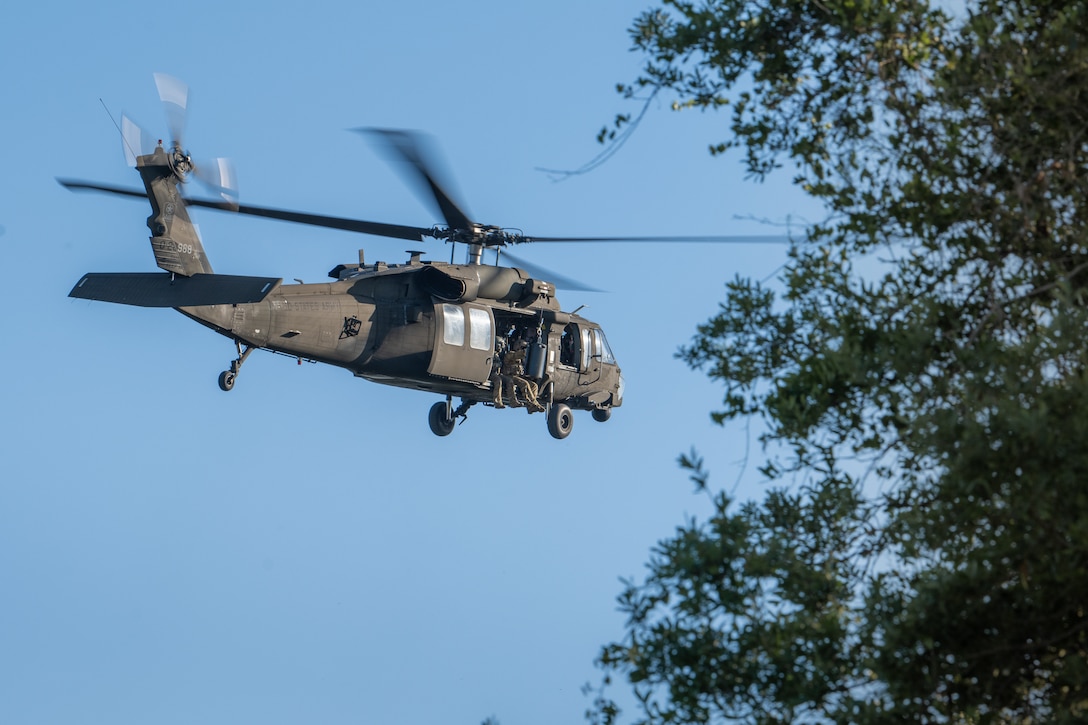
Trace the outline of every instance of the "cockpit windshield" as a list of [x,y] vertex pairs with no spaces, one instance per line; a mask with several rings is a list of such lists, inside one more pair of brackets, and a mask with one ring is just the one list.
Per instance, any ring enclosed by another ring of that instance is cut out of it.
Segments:
[[616,364],[616,360],[601,329],[594,329],[593,333],[595,350],[595,354],[599,356],[602,363],[611,364]]

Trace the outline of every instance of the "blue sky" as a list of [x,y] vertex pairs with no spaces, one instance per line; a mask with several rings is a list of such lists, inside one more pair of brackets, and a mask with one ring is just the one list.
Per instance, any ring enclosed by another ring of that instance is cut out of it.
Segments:
[[[555,184],[535,167],[575,168],[599,152],[595,132],[626,106],[612,89],[639,71],[625,31],[644,2],[458,3],[355,3],[17,4],[0,12],[0,72],[3,78],[0,295],[7,327],[0,367],[4,471],[0,486],[0,723],[478,723],[490,715],[509,725],[581,722],[597,649],[623,631],[614,601],[621,577],[640,576],[651,545],[706,508],[674,461],[693,445],[705,455],[715,484],[758,495],[754,466],[743,469],[745,446],[757,444],[741,424],[722,429],[708,419],[722,391],[672,357],[723,299],[723,283],[737,274],[767,279],[786,260],[783,246],[567,245],[521,249],[519,255],[608,292],[560,294],[562,304],[602,323],[628,381],[624,404],[605,425],[579,413],[570,439],[552,440],[541,415],[477,408],[448,439],[430,434],[425,413],[436,397],[362,382],[344,371],[256,352],[228,395],[215,380],[234,355],[233,344],[175,313],[70,300],[66,293],[85,271],[154,271],[142,202],[65,191],[55,176],[138,186],[106,109],[166,134],[152,72],[172,73],[192,87],[187,142],[195,157],[231,156],[244,202],[413,225],[440,223],[352,126],[418,128],[437,137],[465,204],[477,220],[544,236],[774,233],[751,219],[815,218],[816,212],[784,176],[763,185],[745,182],[737,157],[710,158],[706,146],[726,138],[725,116],[672,113],[663,100],[619,154],[592,173]],[[365,247],[368,260],[403,261],[406,243],[197,211],[205,246],[216,272],[317,280]],[[446,260],[450,250],[431,241],[427,256]]]

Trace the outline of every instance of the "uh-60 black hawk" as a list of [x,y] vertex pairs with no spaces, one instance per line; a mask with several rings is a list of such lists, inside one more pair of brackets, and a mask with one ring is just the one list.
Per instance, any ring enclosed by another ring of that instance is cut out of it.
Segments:
[[[220,389],[230,391],[251,351],[261,349],[340,367],[373,382],[439,394],[445,398],[431,406],[428,423],[435,435],[447,436],[473,405],[520,407],[545,414],[550,435],[562,440],[572,431],[574,410],[587,410],[601,423],[624,401],[624,377],[599,325],[573,312],[561,311],[554,285],[591,290],[549,273],[547,280],[520,267],[498,266],[498,249],[529,242],[698,240],[703,241],[754,241],[766,238],[738,237],[669,238],[531,237],[510,230],[477,224],[438,182],[421,136],[407,131],[367,129],[437,205],[446,225],[413,227],[238,204],[234,197],[232,173],[226,161],[197,166],[181,143],[189,90],[178,80],[157,73],[155,79],[170,122],[171,145],[145,148],[146,135],[124,117],[121,130],[126,154],[141,176],[145,191],[60,179],[68,189],[98,191],[149,199],[152,211],[147,220],[152,250],[162,273],[91,273],[81,277],[69,296],[139,306],[172,308],[236,342],[237,356],[219,376]],[[214,274],[187,208],[207,208],[419,242],[427,237],[468,246],[468,262],[459,264],[423,260],[421,252],[409,252],[409,260],[401,264],[365,263],[361,249],[357,263],[339,264],[330,271],[331,283],[283,284],[283,279]],[[191,173],[219,192],[221,199],[185,198],[179,190]],[[483,251],[495,249],[496,264],[484,264]]]

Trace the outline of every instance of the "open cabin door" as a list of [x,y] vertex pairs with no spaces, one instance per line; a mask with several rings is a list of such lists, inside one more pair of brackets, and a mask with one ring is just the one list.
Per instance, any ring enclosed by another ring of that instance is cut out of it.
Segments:
[[492,369],[495,344],[493,315],[489,307],[466,304],[439,303],[435,305],[435,337],[432,358],[427,372],[432,375],[482,384],[489,379]]

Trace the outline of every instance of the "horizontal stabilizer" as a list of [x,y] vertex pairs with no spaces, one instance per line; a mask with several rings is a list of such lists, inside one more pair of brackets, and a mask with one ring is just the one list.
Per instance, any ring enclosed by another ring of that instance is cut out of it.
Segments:
[[239,304],[260,302],[282,282],[282,278],[274,278],[205,274],[197,274],[190,277],[176,276],[169,273],[89,273],[84,276],[70,292],[69,297],[148,307],[190,307],[223,304]]

